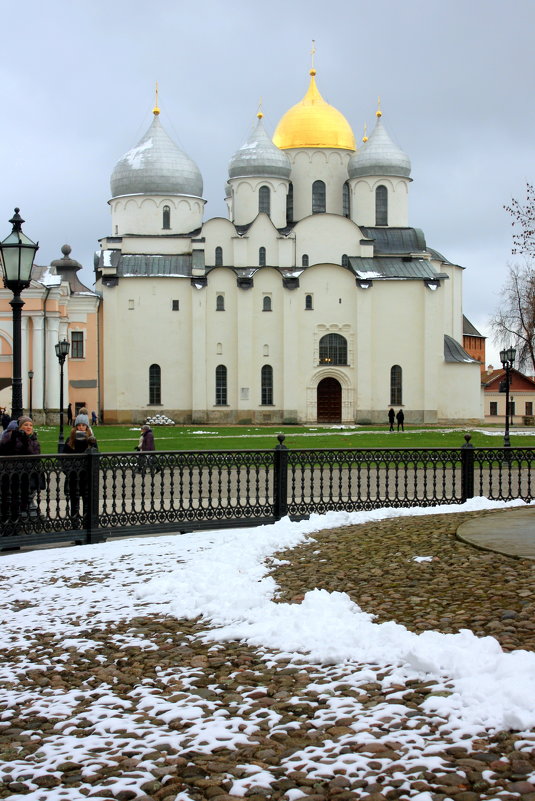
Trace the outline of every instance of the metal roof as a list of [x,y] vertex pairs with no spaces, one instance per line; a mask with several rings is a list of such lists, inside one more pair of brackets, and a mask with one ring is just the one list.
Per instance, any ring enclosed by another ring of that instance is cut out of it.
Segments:
[[229,168],[229,178],[249,176],[275,177],[289,179],[291,170],[291,165],[288,156],[273,143],[265,130],[261,118],[259,118],[257,125],[245,144],[236,152],[230,161]]
[[371,258],[349,257],[350,266],[359,277],[373,279],[427,279],[436,280],[446,276],[436,272],[428,260],[414,258],[405,260],[397,257],[379,257]]
[[381,118],[378,118],[376,125],[368,140],[350,159],[348,165],[348,174],[350,179],[361,176],[399,176],[409,178],[411,171],[411,163],[409,157],[394,143],[384,127]]
[[480,364],[477,360],[472,358],[462,347],[458,342],[448,335],[444,335],[444,360],[449,363],[473,363]]
[[464,314],[463,317],[463,335],[485,338],[473,325],[467,318]]
[[168,276],[191,277],[192,273],[192,254],[180,255],[156,255],[134,254],[127,255],[121,254],[117,266],[117,273],[120,277],[133,276]]
[[377,254],[402,253],[410,253],[427,251],[424,233],[420,229],[414,228],[402,228],[370,227],[360,226],[360,229],[365,237],[374,240],[374,250]]

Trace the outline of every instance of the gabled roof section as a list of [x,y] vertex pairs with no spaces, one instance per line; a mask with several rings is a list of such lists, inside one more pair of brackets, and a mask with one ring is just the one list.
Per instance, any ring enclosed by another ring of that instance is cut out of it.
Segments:
[[366,238],[374,240],[374,250],[376,254],[391,254],[418,253],[427,251],[425,237],[422,230],[415,228],[371,227],[359,226],[361,231]]
[[[483,376],[482,383],[486,390],[498,391],[502,379],[505,378],[506,373],[503,368],[499,368]],[[527,376],[514,368],[510,371],[515,384],[515,389],[520,389],[519,385],[528,390],[535,391],[535,379]]]
[[444,360],[448,363],[474,363],[480,365],[480,362],[470,356],[455,339],[447,335],[444,335]]
[[473,325],[467,318],[464,314],[463,317],[463,334],[468,336],[479,337],[483,339],[486,339]]
[[363,257],[349,257],[350,266],[358,278],[368,279],[428,279],[434,281],[449,277],[445,274],[437,273],[429,261],[425,259],[412,258],[382,257],[369,258]]

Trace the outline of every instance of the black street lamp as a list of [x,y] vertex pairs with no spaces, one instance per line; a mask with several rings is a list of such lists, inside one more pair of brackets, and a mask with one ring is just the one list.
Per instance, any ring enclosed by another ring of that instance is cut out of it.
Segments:
[[60,421],[58,443],[58,453],[62,453],[64,444],[63,425],[63,373],[65,360],[70,350],[70,343],[65,339],[56,343],[55,348],[56,354],[58,358],[60,367]]
[[32,384],[34,375],[34,371],[29,369],[28,373],[29,385],[29,415],[31,419],[32,417]]
[[510,389],[510,374],[513,367],[516,355],[516,349],[512,347],[500,351],[500,360],[506,373],[505,384],[506,399],[505,422],[504,447],[510,447],[509,429],[510,409],[509,391]]
[[13,226],[11,234],[0,243],[0,257],[2,265],[4,284],[13,294],[13,298],[10,302],[13,312],[13,358],[12,381],[12,407],[11,411],[12,419],[17,420],[23,413],[21,363],[21,313],[24,302],[21,298],[21,292],[30,285],[32,267],[35,255],[39,245],[28,238],[22,231],[22,225],[24,221],[19,214],[20,208],[15,208],[15,212],[10,222]]

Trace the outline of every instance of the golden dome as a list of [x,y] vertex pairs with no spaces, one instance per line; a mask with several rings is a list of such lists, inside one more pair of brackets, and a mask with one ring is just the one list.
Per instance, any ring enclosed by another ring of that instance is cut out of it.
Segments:
[[351,128],[343,114],[324,100],[316,86],[315,77],[316,73],[315,69],[310,69],[311,80],[304,98],[285,113],[279,122],[273,137],[274,144],[281,149],[298,148],[330,148],[350,150],[356,150],[355,138]]

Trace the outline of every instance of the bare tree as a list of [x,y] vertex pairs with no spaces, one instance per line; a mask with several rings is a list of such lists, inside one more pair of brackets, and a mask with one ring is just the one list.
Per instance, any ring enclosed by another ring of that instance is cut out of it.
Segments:
[[510,265],[507,279],[502,289],[500,307],[493,317],[490,322],[495,341],[503,345],[514,344],[517,350],[518,365],[520,369],[527,369],[535,375],[535,267],[527,260],[523,265]]
[[535,255],[535,185],[528,183],[526,185],[526,201],[525,205],[513,198],[510,205],[503,207],[513,217],[512,226],[516,229],[513,235],[513,254],[523,254],[529,256]]

